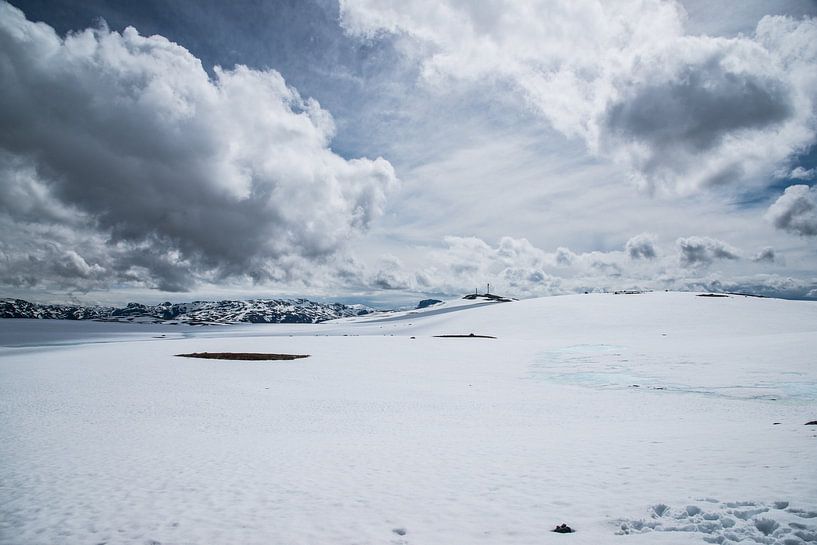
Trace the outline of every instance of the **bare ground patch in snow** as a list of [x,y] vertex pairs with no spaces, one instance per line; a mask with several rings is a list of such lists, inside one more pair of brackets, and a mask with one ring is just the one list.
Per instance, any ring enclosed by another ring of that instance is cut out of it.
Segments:
[[288,360],[294,360],[309,357],[309,355],[291,354],[263,353],[245,353],[221,352],[217,353],[213,352],[202,352],[198,353],[177,354],[176,357],[183,357],[209,359],[248,361]]

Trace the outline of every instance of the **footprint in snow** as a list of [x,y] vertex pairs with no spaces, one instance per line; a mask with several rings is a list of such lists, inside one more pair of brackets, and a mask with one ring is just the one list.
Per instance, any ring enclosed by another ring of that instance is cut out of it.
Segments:
[[808,519],[817,518],[817,512],[791,507],[787,501],[777,501],[768,505],[758,502],[743,501],[739,502],[720,502],[707,497],[702,505],[688,505],[676,508],[660,503],[651,507],[645,518],[616,520],[618,535],[642,534],[652,532],[680,532],[699,533],[705,542],[723,545],[731,545],[743,542],[758,543],[769,545],[794,545],[817,544],[817,526]]

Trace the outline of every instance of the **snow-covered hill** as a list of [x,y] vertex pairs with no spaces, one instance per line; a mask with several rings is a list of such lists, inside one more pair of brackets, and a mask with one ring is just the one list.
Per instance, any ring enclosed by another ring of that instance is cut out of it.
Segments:
[[[167,336],[125,324],[117,328],[142,332],[132,339],[56,346],[0,349],[0,540],[0,544],[172,543],[453,544],[692,545],[750,543],[789,545],[817,544],[817,426],[806,424],[817,419],[817,303],[745,297],[701,297],[693,293],[591,294],[495,303],[465,300],[435,304],[419,310],[310,324],[246,325],[227,328],[165,328]],[[175,354],[195,352],[268,352],[310,355],[295,361],[253,362],[176,358]],[[13,328],[44,329],[43,344],[50,344],[54,321],[15,322]],[[567,536],[551,532],[563,522],[577,531]],[[113,328],[112,324],[75,323],[71,326]]]
[[226,323],[316,323],[334,319],[371,313],[373,309],[360,305],[351,306],[335,303],[320,303],[302,299],[283,299],[236,301],[197,301],[190,303],[174,303],[167,302],[157,305],[146,305],[133,302],[122,308],[95,306],[61,305],[40,305],[17,299],[0,299],[0,318],[56,319],[79,320],[90,319],[104,321],[122,322],[199,324]]
[[365,315],[377,320],[394,319],[408,315],[447,312],[455,308],[514,301],[511,299],[490,294],[471,295],[452,301],[425,300],[413,311],[376,311],[370,307],[359,304],[322,303],[303,299],[276,299],[204,301],[196,301],[189,303],[174,303],[166,302],[156,305],[147,305],[133,302],[124,307],[88,306],[60,304],[49,305],[32,303],[21,299],[0,299],[0,318],[75,320],[163,324],[188,324],[192,325],[246,323],[318,323],[345,318],[357,318]]

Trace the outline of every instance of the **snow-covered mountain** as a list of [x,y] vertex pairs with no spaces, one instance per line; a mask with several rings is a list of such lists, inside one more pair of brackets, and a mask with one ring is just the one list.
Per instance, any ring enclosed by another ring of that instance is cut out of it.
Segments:
[[56,319],[73,320],[95,320],[121,322],[209,324],[216,323],[316,323],[339,318],[358,316],[370,313],[374,309],[361,305],[345,305],[338,303],[322,303],[301,299],[270,299],[243,301],[226,300],[222,301],[196,301],[189,303],[173,303],[167,302],[156,305],[132,303],[122,308],[99,306],[63,305],[42,305],[19,299],[0,299],[0,318]]

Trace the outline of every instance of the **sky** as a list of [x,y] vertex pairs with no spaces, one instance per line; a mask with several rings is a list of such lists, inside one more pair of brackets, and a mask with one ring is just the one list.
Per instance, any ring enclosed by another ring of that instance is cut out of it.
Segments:
[[812,1],[529,0],[468,2],[463,0],[145,1],[0,1],[0,295],[42,302],[124,303],[226,298],[296,297],[396,306],[430,297],[447,298],[480,289],[520,297],[625,289],[732,291],[791,298],[817,298],[817,4]]

